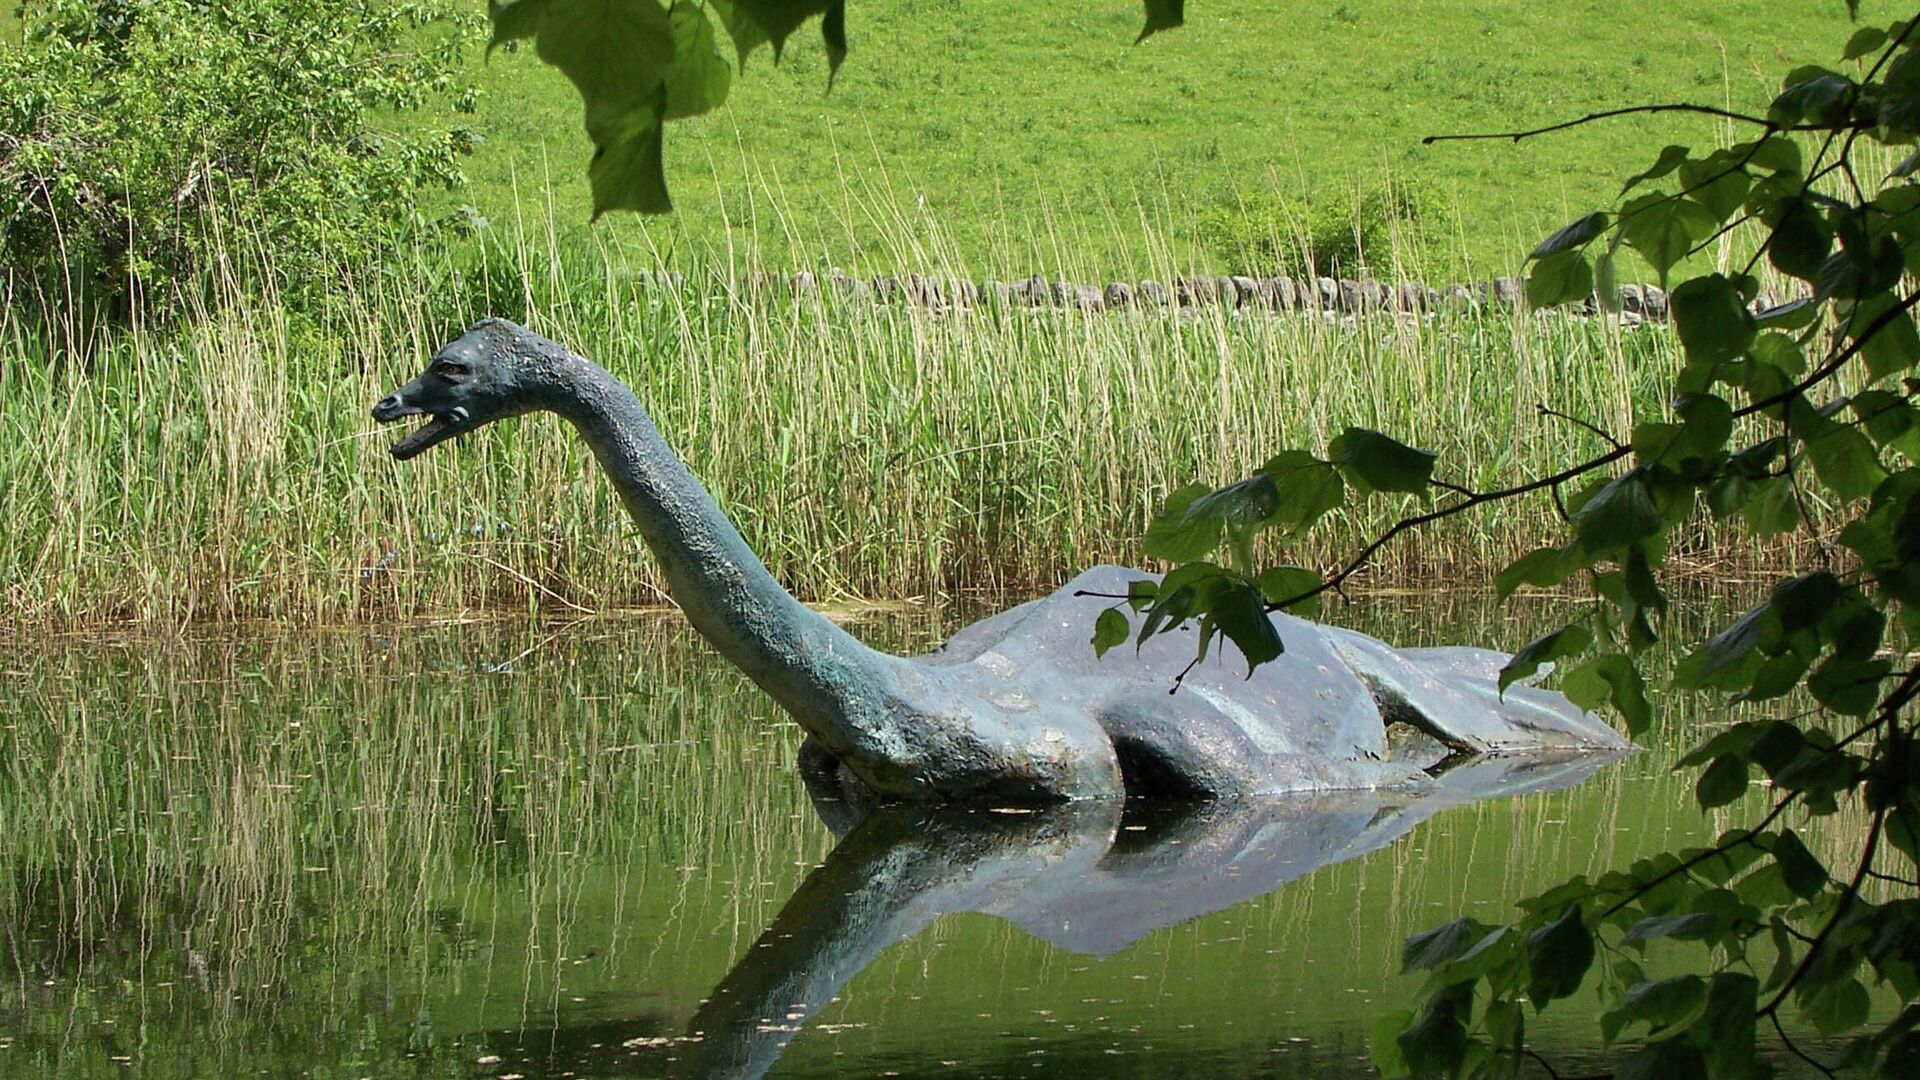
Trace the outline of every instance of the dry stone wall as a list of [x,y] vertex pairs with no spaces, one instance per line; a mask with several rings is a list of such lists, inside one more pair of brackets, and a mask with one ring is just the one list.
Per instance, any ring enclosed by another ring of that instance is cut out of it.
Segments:
[[[1392,313],[1411,315],[1524,307],[1524,283],[1511,277],[1436,287],[1420,283],[1322,277],[1185,276],[1166,280],[1112,281],[1102,285],[1076,283],[1038,275],[1013,281],[964,279],[925,275],[858,277],[835,268],[824,272],[754,273],[745,283],[750,293],[806,297],[832,296],[881,304],[904,304],[936,311],[964,311],[984,306],[1054,308],[1094,312],[1130,309],[1225,307],[1234,310],[1319,313],[1334,316]],[[1669,316],[1667,292],[1651,284],[1627,284],[1620,287],[1619,317],[1628,322],[1663,321]],[[1558,309],[1569,314],[1595,314],[1602,310],[1596,296]],[[1760,311],[1777,305],[1778,299],[1764,295],[1753,306]],[[684,285],[676,274],[654,279]]]

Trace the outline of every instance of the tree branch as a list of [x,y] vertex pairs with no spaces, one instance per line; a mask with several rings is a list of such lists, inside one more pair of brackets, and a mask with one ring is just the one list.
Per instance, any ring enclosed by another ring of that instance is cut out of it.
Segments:
[[1685,103],[1661,103],[1626,107],[1587,114],[1579,118],[1532,129],[1506,132],[1428,135],[1421,140],[1423,146],[1445,141],[1471,141],[1504,140],[1515,142],[1596,122],[1628,115],[1679,112],[1699,114],[1780,130],[1828,130],[1828,125],[1795,125],[1787,128],[1775,125],[1766,119],[1713,106]]

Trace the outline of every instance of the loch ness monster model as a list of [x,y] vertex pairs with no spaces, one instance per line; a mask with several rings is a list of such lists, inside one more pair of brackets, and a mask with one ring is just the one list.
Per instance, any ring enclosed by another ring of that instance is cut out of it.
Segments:
[[789,712],[809,734],[801,759],[811,776],[833,776],[866,799],[1030,804],[1129,795],[1171,795],[1199,798],[1417,786],[1453,763],[1480,755],[1627,749],[1624,737],[1557,693],[1520,685],[1497,691],[1501,653],[1467,648],[1397,649],[1366,635],[1274,613],[1285,653],[1248,673],[1244,658],[1223,645],[1170,695],[1170,677],[1195,655],[1192,634],[1161,632],[1139,648],[1096,655],[1089,638],[1097,615],[1119,595],[1146,573],[1112,566],[1088,569],[1054,593],[965,628],[928,656],[905,658],[878,652],[797,600],[780,585],[658,431],[635,395],[608,372],[565,347],[505,320],[489,318],[437,352],[425,373],[373,406],[380,423],[424,415],[427,421],[391,447],[401,461],[498,419],[546,409],[570,421],[592,449],[661,566],[671,594],[698,632]]

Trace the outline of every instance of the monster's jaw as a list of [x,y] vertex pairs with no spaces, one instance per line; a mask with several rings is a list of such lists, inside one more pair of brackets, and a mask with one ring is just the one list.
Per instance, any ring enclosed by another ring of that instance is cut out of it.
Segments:
[[381,423],[391,423],[410,416],[428,416],[428,421],[391,445],[390,452],[395,459],[405,461],[438,444],[475,427],[466,409],[461,407],[455,407],[444,413],[436,413],[411,405],[382,403],[374,410],[374,418]]

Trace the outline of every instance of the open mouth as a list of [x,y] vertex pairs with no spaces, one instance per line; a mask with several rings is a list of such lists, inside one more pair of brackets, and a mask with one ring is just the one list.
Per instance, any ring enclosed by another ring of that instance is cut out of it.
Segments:
[[396,460],[407,460],[459,433],[467,427],[468,416],[465,408],[456,408],[445,414],[432,413],[416,408],[404,406],[395,409],[376,412],[376,419],[383,423],[391,423],[408,416],[427,416],[426,422],[390,446],[390,452]]

